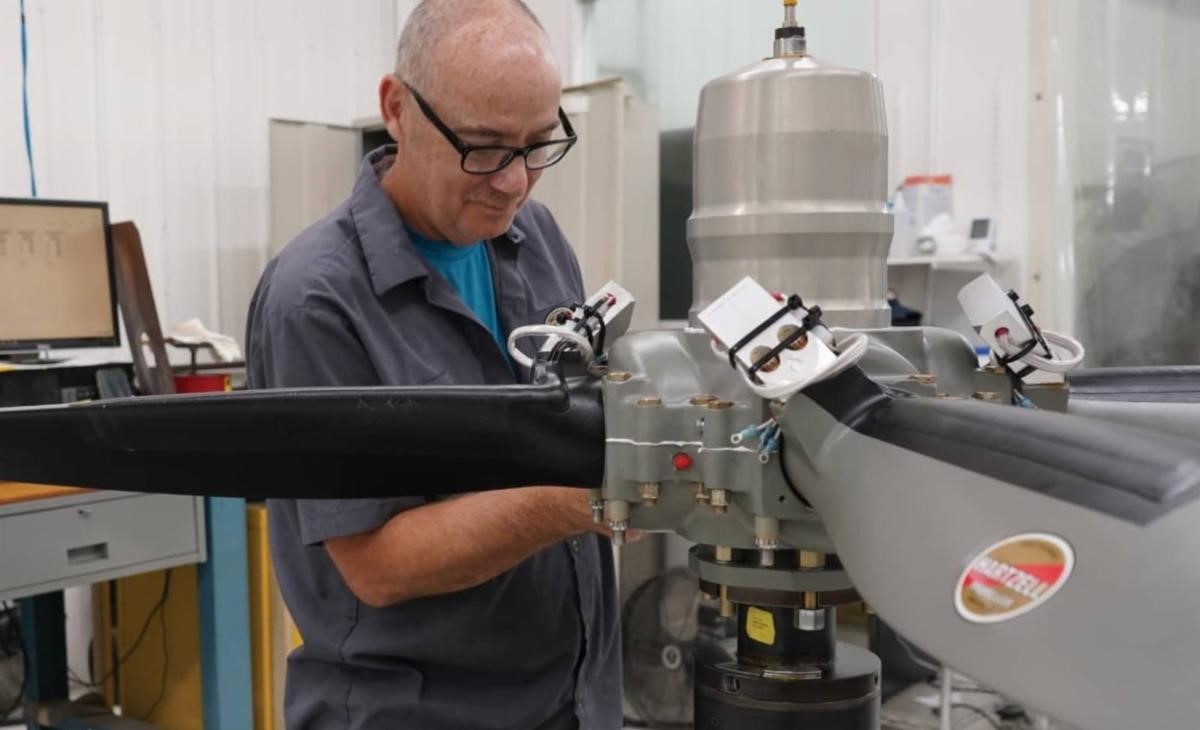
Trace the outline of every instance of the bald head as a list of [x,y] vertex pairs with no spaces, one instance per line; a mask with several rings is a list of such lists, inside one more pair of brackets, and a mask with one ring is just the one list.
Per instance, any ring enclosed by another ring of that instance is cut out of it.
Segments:
[[401,36],[395,73],[384,76],[379,85],[381,117],[396,146],[395,161],[380,181],[408,225],[425,236],[461,245],[501,235],[509,226],[543,171],[522,154],[508,157],[509,162],[492,171],[469,169],[467,154],[503,154],[505,150],[547,150],[547,143],[561,144],[566,133],[561,114],[562,78],[548,37],[527,6],[518,0],[423,0],[412,13]]
[[522,0],[421,0],[407,20],[398,43],[395,74],[416,88],[437,93],[448,59],[453,64],[448,67],[460,70],[470,66],[472,60],[490,64],[496,53],[512,56],[514,51],[527,57],[525,61],[535,60],[553,67],[557,73],[557,66],[548,37],[536,16]]

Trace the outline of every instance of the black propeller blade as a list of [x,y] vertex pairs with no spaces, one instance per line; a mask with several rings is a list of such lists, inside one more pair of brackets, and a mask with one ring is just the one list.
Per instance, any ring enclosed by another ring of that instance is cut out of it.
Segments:
[[1072,400],[1092,400],[1142,402],[1200,403],[1200,367],[1191,366],[1187,367],[1132,367],[1087,369],[1073,372],[1067,377]]
[[440,495],[530,485],[599,487],[603,476],[604,426],[599,384],[582,379],[537,386],[310,388],[128,398],[64,406],[0,409],[0,481],[17,481],[145,492],[264,498],[335,498]]

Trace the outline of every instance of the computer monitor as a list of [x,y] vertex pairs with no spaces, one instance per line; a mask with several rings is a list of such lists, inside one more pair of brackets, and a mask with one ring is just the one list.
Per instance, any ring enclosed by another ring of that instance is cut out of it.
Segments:
[[106,202],[0,198],[0,358],[17,359],[30,354],[44,356],[50,348],[112,347],[119,344],[113,245]]

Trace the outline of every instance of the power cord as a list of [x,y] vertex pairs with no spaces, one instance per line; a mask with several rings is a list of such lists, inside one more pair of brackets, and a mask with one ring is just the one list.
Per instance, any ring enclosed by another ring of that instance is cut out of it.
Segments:
[[31,197],[38,198],[38,192],[35,171],[29,110],[28,81],[28,48],[25,7],[25,0],[20,0],[19,5],[20,27],[20,48],[22,91],[22,107],[25,143],[29,172],[31,191]]
[[950,706],[951,710],[962,709],[968,710],[977,716],[982,718],[987,721],[994,730],[1004,730],[1001,724],[983,709],[973,705],[965,703],[955,703]]
[[[16,607],[11,605],[6,605],[1,607],[12,633],[12,637],[0,636],[5,654],[11,655],[11,651],[14,647],[19,651],[22,658],[22,678],[20,687],[11,705],[0,712],[0,723],[5,722],[22,705],[28,684],[28,657],[25,649],[24,638],[20,629],[18,613]],[[9,646],[10,638],[15,638],[16,647]]]
[[[166,622],[165,604],[158,612],[159,621],[162,633],[162,668],[160,674],[160,686],[158,694],[151,706],[142,716],[143,720],[148,721],[164,699],[169,665],[168,632]],[[169,570],[164,579],[163,599],[164,603],[168,592],[170,576]]]
[[902,649],[911,661],[918,666],[939,676],[942,671],[942,667],[933,664],[918,657],[906,639],[895,632],[895,637]]
[[[173,569],[169,569],[165,571],[162,591],[160,597],[148,615],[131,647],[117,661],[111,669],[98,680],[88,681],[79,678],[72,670],[70,673],[71,679],[79,685],[93,689],[100,688],[110,680],[138,649],[145,638],[156,615],[161,617],[163,632],[164,664],[167,660],[167,651],[166,640],[167,634],[165,622],[165,605],[168,597]],[[163,689],[160,693],[160,698],[165,689],[165,670],[162,677]],[[158,701],[155,705],[152,710],[157,707]]]

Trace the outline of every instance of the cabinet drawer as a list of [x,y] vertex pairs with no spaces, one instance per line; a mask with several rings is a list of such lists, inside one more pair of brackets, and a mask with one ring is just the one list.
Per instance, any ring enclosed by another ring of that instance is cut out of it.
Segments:
[[184,556],[198,560],[203,558],[201,503],[191,496],[148,494],[116,497],[109,496],[90,501],[77,501],[67,505],[0,515],[0,592],[11,593],[65,581],[83,583],[92,575],[99,579],[138,572],[137,566]]

